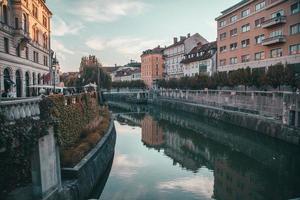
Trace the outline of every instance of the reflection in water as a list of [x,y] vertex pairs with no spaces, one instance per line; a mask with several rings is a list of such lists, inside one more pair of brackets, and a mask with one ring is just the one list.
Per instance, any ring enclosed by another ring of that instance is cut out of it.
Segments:
[[243,199],[247,200],[260,199],[287,199],[300,197],[300,168],[299,148],[255,133],[247,130],[222,123],[189,115],[185,113],[157,110],[153,108],[146,108],[148,114],[126,114],[114,109],[114,113],[122,113],[117,119],[116,126],[118,136],[116,147],[116,153],[111,173],[102,195],[99,199],[215,199],[222,200]]

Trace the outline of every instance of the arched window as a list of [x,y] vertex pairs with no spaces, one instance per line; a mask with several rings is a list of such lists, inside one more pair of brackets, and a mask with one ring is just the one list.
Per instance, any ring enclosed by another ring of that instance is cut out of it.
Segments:
[[27,29],[27,18],[26,14],[23,14],[22,27],[22,28],[24,32],[28,32]]
[[8,10],[6,5],[3,5],[3,19],[5,24],[8,24]]
[[22,83],[21,74],[20,70],[17,70],[16,73],[16,93],[17,97],[21,97],[22,95]]
[[36,77],[34,71],[32,74],[32,80],[33,78],[32,84],[35,85],[36,85]]
[[8,68],[7,68],[5,69],[4,70],[4,74],[3,72],[4,78],[4,91],[7,92],[8,92],[8,91],[11,87],[11,83],[10,72]]
[[41,83],[41,74],[39,72],[38,77],[38,85],[42,84]]
[[30,81],[29,72],[26,72],[25,75],[25,81],[26,91],[25,89],[26,93],[26,97],[30,97]]

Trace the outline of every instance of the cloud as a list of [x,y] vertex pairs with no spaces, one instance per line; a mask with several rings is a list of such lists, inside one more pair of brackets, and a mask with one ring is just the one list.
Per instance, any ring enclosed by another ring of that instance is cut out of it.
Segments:
[[116,153],[114,160],[114,165],[113,165],[116,175],[120,177],[130,178],[137,174],[138,173],[138,169],[145,166],[146,165],[145,160],[141,157],[136,156],[134,157],[130,157],[126,154],[122,154]]
[[201,177],[197,176],[194,177],[188,177],[180,178],[169,181],[162,182],[157,185],[157,188],[161,190],[181,190],[196,195],[202,199],[209,199],[212,197],[213,193],[214,185],[214,179],[206,176]]
[[72,9],[71,13],[79,16],[84,20],[92,22],[111,22],[116,20],[124,16],[135,14],[141,14],[144,9],[148,5],[144,3],[137,0],[91,0],[87,1],[85,0],[81,0],[77,2],[76,1],[75,6],[78,9]]
[[67,48],[63,45],[64,44],[54,39],[52,39],[51,44],[52,44],[52,48],[56,54],[58,59],[58,60],[63,61],[67,60],[66,59],[66,55],[64,54],[74,55],[75,53],[75,52]]
[[97,51],[101,51],[105,49],[113,49],[122,54],[127,55],[140,55],[144,50],[158,46],[158,44],[161,44],[165,42],[161,40],[154,40],[143,38],[122,37],[118,37],[116,38],[109,39],[97,38],[91,38],[87,40],[85,44],[90,48]]
[[54,17],[53,20],[53,29],[52,27],[53,33],[51,33],[55,36],[63,36],[68,34],[72,34],[73,35],[78,34],[79,31],[84,27],[82,23],[81,22],[71,23],[67,24],[64,20],[59,17]]

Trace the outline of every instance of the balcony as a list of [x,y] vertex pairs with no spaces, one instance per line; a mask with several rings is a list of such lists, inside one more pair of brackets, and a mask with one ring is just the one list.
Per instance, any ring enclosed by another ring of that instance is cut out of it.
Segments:
[[30,38],[29,33],[24,31],[23,29],[14,29],[14,34],[15,36],[20,38],[24,38],[28,40],[30,40]]
[[285,43],[286,41],[286,36],[284,35],[280,35],[276,36],[264,39],[262,42],[263,47],[264,46],[267,46],[280,43]]
[[262,28],[269,28],[277,25],[284,24],[285,24],[287,20],[286,16],[279,16],[277,17],[276,17],[266,20],[262,23]]

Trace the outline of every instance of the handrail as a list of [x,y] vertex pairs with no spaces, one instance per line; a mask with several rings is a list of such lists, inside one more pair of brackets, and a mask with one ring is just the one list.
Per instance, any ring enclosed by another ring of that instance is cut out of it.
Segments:
[[285,22],[283,21],[287,19],[287,17],[285,16],[277,16],[279,17],[274,17],[266,20],[262,22],[262,26],[263,25],[267,24],[273,21],[280,22]]

